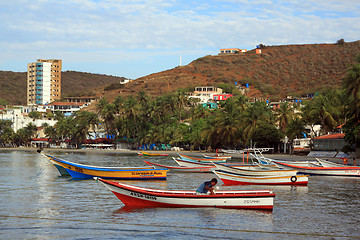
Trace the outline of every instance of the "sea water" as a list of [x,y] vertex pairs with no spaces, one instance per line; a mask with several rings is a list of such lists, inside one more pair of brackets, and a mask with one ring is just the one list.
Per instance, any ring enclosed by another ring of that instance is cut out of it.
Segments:
[[[360,238],[359,216],[360,198],[360,178],[350,177],[310,176],[308,186],[297,187],[285,186],[222,186],[219,180],[219,189],[273,189],[276,194],[273,211],[243,210],[208,208],[168,208],[128,209],[107,189],[100,183],[93,180],[74,180],[69,177],[61,177],[52,163],[46,158],[35,151],[15,150],[0,150],[0,239],[281,239],[353,239]],[[46,151],[50,154],[74,162],[99,166],[145,166],[144,159],[155,162],[175,166],[175,162],[170,157],[144,157],[134,154],[116,153],[101,151],[82,152]],[[210,173],[170,173],[165,181],[122,181],[131,184],[150,188],[195,190],[201,183],[216,176]],[[234,159],[230,161],[240,161],[240,159]]]

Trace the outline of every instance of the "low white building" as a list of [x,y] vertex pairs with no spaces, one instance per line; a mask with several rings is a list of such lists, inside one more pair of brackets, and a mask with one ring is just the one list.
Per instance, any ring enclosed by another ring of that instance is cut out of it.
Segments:
[[219,88],[211,86],[202,86],[200,87],[196,87],[193,93],[190,94],[189,97],[197,100],[199,104],[210,102],[214,100],[214,95],[222,94],[223,92],[223,90]]
[[[34,110],[32,107],[16,106],[16,107],[4,109],[1,113],[0,118],[2,120],[9,120],[13,123],[12,125],[12,129],[16,132],[20,129],[26,127],[30,122],[34,125],[39,128],[45,123],[46,123],[50,126],[54,126],[57,121],[56,120],[42,119],[33,119],[28,117],[28,113]],[[37,136],[40,137],[42,136]]]

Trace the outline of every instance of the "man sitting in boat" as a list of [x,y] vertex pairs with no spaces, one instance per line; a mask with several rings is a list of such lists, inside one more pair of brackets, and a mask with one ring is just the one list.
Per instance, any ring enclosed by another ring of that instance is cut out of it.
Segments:
[[208,181],[204,182],[200,185],[196,191],[197,194],[208,194],[208,191],[210,191],[210,195],[214,195],[215,194],[214,191],[214,187],[217,183],[217,179],[215,178],[214,178],[210,181]]

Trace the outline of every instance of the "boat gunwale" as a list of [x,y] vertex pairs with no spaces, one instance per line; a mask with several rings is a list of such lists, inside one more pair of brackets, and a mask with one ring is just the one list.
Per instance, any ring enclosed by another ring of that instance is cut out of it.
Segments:
[[66,160],[60,159],[49,155],[43,154],[46,156],[51,160],[57,162],[64,164],[67,164],[75,167],[82,168],[89,170],[100,171],[147,171],[152,170],[150,171],[157,170],[169,170],[167,169],[156,169],[156,168],[152,166],[146,167],[104,167],[88,165],[81,164],[75,163]]
[[192,199],[197,198],[201,199],[212,198],[246,198],[269,197],[275,197],[275,193],[271,190],[246,190],[224,191],[218,191],[213,195],[202,195],[196,194],[196,191],[186,191],[168,190],[152,189],[144,188],[107,180],[100,178],[96,178],[100,181],[104,183],[115,187],[121,189],[142,194],[159,197],[183,198],[190,198]]
[[143,161],[146,163],[150,165],[153,165],[161,167],[167,168],[171,170],[171,169],[175,169],[190,170],[195,169],[193,170],[198,169],[210,169],[215,168],[211,165],[207,166],[188,167],[184,166],[169,166],[160,164],[147,161]]
[[329,170],[327,171],[336,170],[360,170],[360,167],[355,166],[343,167],[312,167],[298,166],[285,163],[281,162],[273,161],[277,164],[279,164],[281,165],[298,169],[311,170]]

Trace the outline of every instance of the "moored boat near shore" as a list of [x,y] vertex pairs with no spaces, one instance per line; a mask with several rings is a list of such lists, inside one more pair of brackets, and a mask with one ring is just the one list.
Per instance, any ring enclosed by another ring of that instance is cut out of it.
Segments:
[[308,176],[306,175],[280,176],[246,176],[229,172],[228,172],[221,170],[214,170],[213,172],[223,181],[224,185],[307,185],[308,183]]
[[352,166],[342,167],[322,167],[324,166],[316,167],[309,167],[293,165],[292,166],[291,161],[288,165],[287,163],[274,161],[277,165],[282,166],[289,168],[294,169],[302,173],[313,175],[318,175],[339,176],[360,177],[360,167],[355,167],[357,166],[351,167]]
[[192,157],[182,154],[178,153],[178,154],[181,159],[195,162],[203,163],[220,162],[226,162],[227,158],[200,158]]
[[170,190],[151,189],[139,187],[121,183],[105,180],[100,178],[99,180],[112,192],[113,192],[124,205],[130,207],[146,208],[155,207],[180,208],[220,208],[247,209],[272,210],[275,194],[272,190],[245,190],[223,191],[216,191],[214,195],[199,195],[194,191]]
[[147,152],[141,151],[143,152],[139,152],[138,155],[141,156],[169,156],[168,154],[164,153],[153,153]]
[[52,156],[45,154],[42,155],[46,156],[55,166],[59,166],[66,170],[73,178],[80,179],[91,179],[94,177],[98,177],[110,179],[120,179],[141,180],[152,179],[165,180],[168,169],[156,169],[150,166],[140,167],[105,167],[93,166],[75,163],[68,161]]
[[208,166],[196,166],[192,167],[176,166],[172,166],[164,165],[147,161],[143,161],[146,163],[150,165],[150,166],[154,166],[156,168],[168,169],[172,172],[187,172],[191,173],[208,172],[212,172],[212,171],[214,168],[215,167],[210,165]]
[[237,174],[249,176],[292,176],[296,175],[298,171],[296,170],[275,169],[277,170],[271,169],[267,169],[263,168],[259,169],[248,169],[240,167],[234,167],[228,166],[224,164],[218,163],[212,163],[218,168],[216,169],[221,170],[232,173]]

